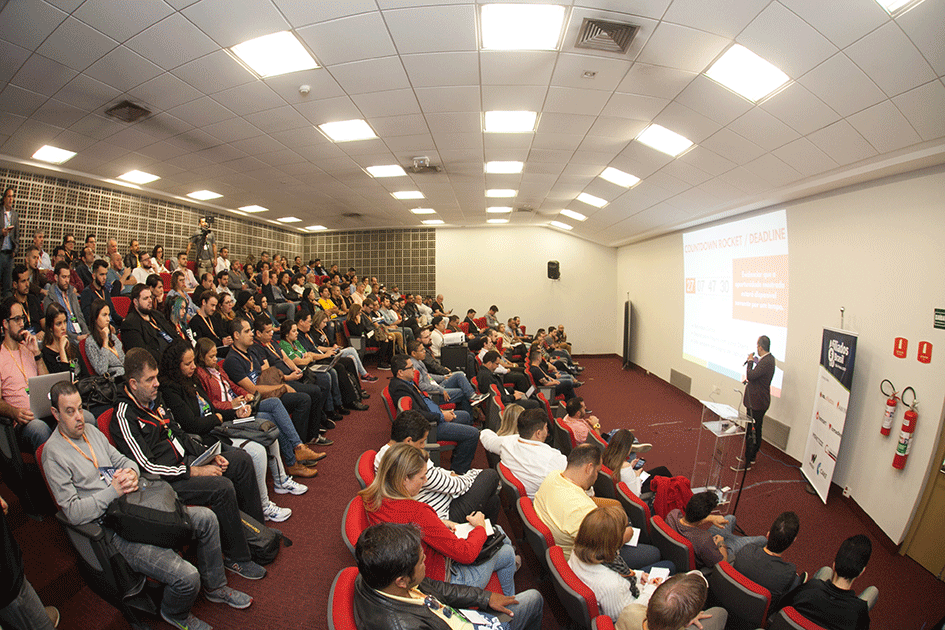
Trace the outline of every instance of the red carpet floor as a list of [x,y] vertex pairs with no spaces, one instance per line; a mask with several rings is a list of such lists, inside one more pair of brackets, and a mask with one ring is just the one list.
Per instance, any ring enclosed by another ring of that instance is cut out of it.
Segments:
[[[354,563],[340,536],[343,509],[359,489],[353,473],[357,457],[366,449],[379,447],[389,438],[389,422],[381,404],[380,393],[391,373],[371,370],[382,379],[366,389],[372,394],[369,411],[352,413],[330,434],[336,443],[325,450],[331,454],[319,465],[319,477],[307,482],[311,490],[303,496],[271,495],[278,504],[295,510],[291,519],[276,526],[296,543],[281,552],[264,580],[252,582],[230,574],[230,585],[256,597],[252,607],[242,612],[200,599],[193,612],[217,628],[327,628],[328,596],[332,580],[339,570]],[[867,533],[874,543],[872,560],[856,586],[879,585],[881,597],[872,614],[873,628],[904,630],[928,628],[945,615],[945,585],[910,559],[889,550],[838,493],[832,491],[827,505],[804,491],[801,476],[792,461],[767,444],[749,476],[737,513],[740,525],[750,534],[763,534],[778,513],[791,508],[801,517],[801,533],[785,557],[810,572],[830,562],[841,540],[855,533]],[[647,454],[648,466],[664,465],[677,474],[690,475],[695,452],[700,410],[696,401],[640,370],[622,371],[617,357],[588,357],[580,359],[587,369],[581,377],[587,382],[579,391],[605,428],[633,427],[641,441],[652,442],[655,448]],[[61,628],[116,630],[127,627],[121,616],[88,589],[77,572],[73,553],[54,518],[37,522],[24,515],[14,495],[1,484],[0,492],[11,505],[8,520],[23,550],[27,575],[45,603],[58,606],[62,614]],[[546,598],[545,628],[564,627],[565,616],[548,582],[539,584],[528,545],[518,547],[527,565],[516,575],[519,589],[537,587]],[[480,448],[475,465],[486,467],[485,456]],[[153,628],[168,627],[160,618],[148,621]],[[509,530],[507,518],[499,521]]]

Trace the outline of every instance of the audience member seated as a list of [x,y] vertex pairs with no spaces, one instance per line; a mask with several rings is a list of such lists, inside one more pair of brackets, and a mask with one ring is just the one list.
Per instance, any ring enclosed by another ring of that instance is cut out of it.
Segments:
[[471,415],[473,411],[471,404],[479,402],[489,396],[476,393],[465,374],[461,372],[453,372],[448,376],[432,375],[428,372],[423,360],[426,355],[426,349],[419,340],[413,339],[407,343],[407,350],[414,368],[419,374],[419,389],[429,394],[438,394],[442,396],[444,401],[454,403],[459,408]]
[[[648,574],[636,572],[628,567],[618,551],[623,544],[624,533],[628,523],[627,515],[620,506],[609,505],[604,507],[597,507],[585,516],[578,531],[568,563],[577,577],[593,591],[602,614],[610,617],[621,630],[640,630],[645,617],[646,605],[661,580],[650,581]],[[672,562],[660,562],[655,566],[666,566],[672,569]]]
[[[531,385],[529,378],[524,374],[525,366],[505,360],[499,352],[499,363],[495,373],[500,377],[503,382],[514,384],[515,389],[521,392],[527,392]],[[480,362],[486,353],[494,350],[498,352],[497,341],[501,338],[501,334],[495,329],[487,329],[480,338],[483,347],[478,352]],[[469,346],[472,348],[472,341]]]
[[0,496],[0,507],[3,511],[0,515],[0,553],[4,559],[3,572],[0,576],[0,623],[13,628],[28,628],[32,630],[53,630],[58,624],[60,617],[59,610],[51,606],[45,607],[30,582],[25,578],[22,551],[14,538],[6,519],[9,506]]
[[174,339],[176,335],[174,328],[160,312],[152,309],[152,300],[151,291],[146,285],[138,284],[133,289],[131,295],[132,306],[122,324],[121,329],[121,337],[126,350],[134,348],[142,348],[148,351],[157,363],[164,351]]
[[[295,370],[301,373],[305,383],[314,383],[326,396],[325,410],[327,417],[334,421],[339,421],[350,412],[347,405],[357,400],[357,394],[353,390],[344,367],[339,368],[343,372],[348,395],[343,397],[340,385],[340,372],[334,368],[321,372],[306,371],[316,358],[323,358],[325,354],[317,354],[306,351],[299,342],[298,324],[294,321],[287,318],[280,327],[280,340],[278,344],[271,342],[268,346],[272,351],[267,354],[267,359],[274,363],[279,361],[274,352],[280,352],[293,365]],[[329,357],[334,355],[333,350],[327,353]],[[260,334],[257,330],[257,342]]]
[[[299,317],[299,338],[303,346],[310,351],[323,353],[330,351],[341,356],[336,365],[341,364],[345,373],[353,377],[369,382],[377,381],[368,374],[357,351],[350,347],[341,348],[326,331],[328,319],[327,313],[321,312],[309,317]],[[324,358],[317,361],[321,363],[330,362]]]
[[468,326],[469,335],[477,336],[480,332],[480,328],[476,325],[474,320],[476,313],[475,309],[468,309],[466,316],[463,320]]
[[624,482],[632,493],[638,497],[642,494],[650,492],[650,479],[655,476],[671,477],[673,476],[667,468],[662,466],[650,468],[647,472],[647,479],[643,479],[643,467],[637,467],[639,459],[636,455],[632,461],[628,461],[629,455],[649,451],[651,444],[634,443],[634,434],[626,429],[619,429],[612,434],[603,455],[603,464],[612,471],[612,478],[615,485],[619,482]]
[[453,472],[459,475],[465,474],[470,468],[479,438],[479,430],[471,426],[471,416],[464,411],[442,410],[428,397],[421,392],[413,381],[414,368],[410,358],[405,355],[395,355],[392,364],[393,377],[389,385],[389,392],[395,406],[401,398],[409,398],[412,402],[412,408],[420,412],[426,420],[438,423],[437,436],[438,441],[456,441],[457,445],[453,452],[451,467]]
[[49,438],[55,423],[53,418],[35,418],[31,410],[28,391],[28,378],[48,373],[35,336],[25,328],[25,315],[21,304],[11,297],[0,303],[0,324],[4,332],[0,356],[0,414],[10,417],[15,423],[14,429],[22,450],[32,453]]
[[92,278],[92,266],[95,260],[95,253],[93,249],[88,247],[83,248],[80,260],[77,262],[75,270],[83,284],[83,290],[91,284]]
[[228,346],[232,344],[232,338],[227,330],[222,329],[223,322],[215,318],[218,302],[217,294],[212,291],[206,291],[201,294],[199,308],[197,314],[189,320],[188,324],[196,339],[209,338],[218,347]]
[[186,287],[184,273],[180,270],[176,270],[171,277],[171,290],[166,293],[165,301],[169,303],[174,298],[179,297],[185,300],[187,304],[187,319],[191,318],[196,315],[198,308],[187,291],[191,290]]
[[698,568],[713,567],[721,560],[733,562],[739,551],[748,544],[758,543],[764,545],[767,539],[763,536],[738,536],[733,531],[736,519],[734,515],[711,515],[720,500],[714,491],[706,491],[694,495],[688,502],[684,513],[678,508],[669,512],[665,520],[668,525],[693,544]]
[[206,450],[205,446],[185,432],[161,403],[158,388],[158,363],[151,354],[140,348],[132,348],[126,353],[125,370],[126,382],[120,391],[110,426],[111,435],[118,450],[127,457],[134,459],[143,471],[158,476],[171,484],[183,504],[204,505],[212,509],[219,523],[221,544],[226,568],[250,579],[261,579],[267,571],[252,560],[240,517],[240,510],[260,521],[264,519],[251,458],[243,451],[236,449],[224,449],[224,454],[213,457],[210,463],[192,467],[192,462]]
[[132,275],[138,283],[145,283],[148,277],[152,275],[157,275],[157,272],[152,267],[151,258],[146,255],[140,257],[140,264],[132,270]]
[[46,297],[47,293],[46,286],[47,283],[45,271],[39,268],[39,258],[40,250],[34,244],[27,249],[25,261],[30,273],[30,293],[37,296],[41,300]]
[[566,401],[575,397],[574,388],[575,384],[567,380],[560,380],[551,376],[542,367],[542,356],[533,346],[529,356],[529,371],[536,385],[546,387],[554,387],[554,396],[564,395]]
[[91,328],[90,337],[86,342],[86,355],[96,375],[108,375],[119,380],[124,374],[124,353],[122,343],[113,330],[110,314],[111,308],[106,300],[97,299],[92,302],[90,309],[90,324]]
[[568,425],[574,434],[576,440],[579,444],[587,441],[588,436],[591,430],[600,432],[601,426],[597,417],[592,415],[588,414],[586,406],[582,397],[576,396],[568,398],[565,406],[567,415],[562,419],[564,423]]
[[124,266],[120,253],[116,252],[111,257],[111,266],[108,273],[108,281],[110,284],[112,296],[124,295],[130,292],[137,282],[132,273],[132,269]]
[[[498,551],[486,561],[475,564],[487,537],[484,515],[480,512],[469,514],[465,519],[473,528],[466,538],[459,538],[448,524],[441,520],[430,506],[415,499],[426,481],[427,461],[428,457],[425,451],[408,444],[401,443],[390,448],[382,459],[374,481],[360,493],[370,522],[415,523],[421,529],[426,571],[431,578],[467,586],[485,587],[495,571],[498,575],[504,595],[515,594],[514,575],[516,568],[515,552],[507,536]],[[496,532],[502,531],[498,525],[492,524]]]
[[152,270],[156,273],[161,274],[166,273],[170,273],[171,271],[167,266],[164,256],[164,248],[160,245],[155,245],[152,250],[151,255],[151,260]]
[[[537,515],[551,530],[556,544],[561,547],[566,558],[570,558],[574,541],[584,517],[599,505],[620,505],[617,501],[606,499],[592,499],[587,493],[593,485],[601,468],[601,450],[597,444],[582,444],[572,450],[568,456],[565,471],[549,473],[535,494],[534,505]],[[661,559],[657,547],[644,544],[633,546],[622,544],[620,554],[629,567],[646,571]],[[629,542],[633,535],[632,527],[627,527],[624,532],[622,543]]]
[[156,274],[151,274],[145,280],[145,284],[152,290],[152,308],[159,310],[163,310],[166,305],[165,302],[164,288],[163,281],[160,276]]
[[70,339],[75,343],[87,337],[89,332],[88,324],[83,317],[78,298],[75,288],[70,283],[70,268],[66,262],[56,263],[54,275],[55,280],[41,306],[45,311],[49,305],[54,303],[63,307],[67,314],[67,332]]
[[123,260],[124,267],[134,270],[140,266],[142,257],[140,251],[140,246],[138,240],[132,239],[129,245],[129,252],[125,256]]
[[683,627],[687,630],[724,630],[729,615],[723,608],[715,607],[702,611],[708,593],[708,582],[701,572],[695,570],[687,573],[674,576],[657,587],[648,602],[645,619],[642,626],[643,630],[678,630]]
[[526,409],[538,409],[543,405],[537,400],[527,398],[523,392],[516,390],[510,391],[494,373],[499,363],[499,353],[494,350],[490,350],[482,358],[482,364],[477,374],[477,382],[480,393],[486,394],[491,392],[491,386],[495,385],[499,390],[502,403],[506,405],[517,404]]
[[792,606],[804,617],[830,630],[868,630],[870,623],[869,612],[877,601],[879,592],[875,586],[869,586],[858,597],[853,590],[854,581],[863,573],[871,556],[872,546],[868,537],[860,534],[846,539],[841,545],[836,555],[832,568],[823,567],[811,579],[783,598],[780,607]]
[[775,611],[781,598],[800,584],[803,580],[796,572],[796,565],[782,560],[782,555],[792,544],[799,530],[799,520],[795,512],[784,512],[777,517],[767,533],[767,543],[763,545],[759,543],[745,545],[738,553],[733,564],[734,568],[747,578],[768,589],[771,595],[771,609]]
[[445,335],[447,332],[448,319],[441,315],[435,315],[431,322],[432,327],[431,334],[431,342],[428,348],[436,359],[440,359],[441,355],[441,350],[445,342]]
[[497,315],[499,308],[495,305],[491,305],[488,310],[485,317],[487,326],[490,328],[498,330],[498,328],[501,324],[501,322],[498,318]]
[[406,349],[405,342],[413,338],[412,331],[408,328],[402,327],[402,317],[392,309],[389,296],[382,294],[378,296],[378,308],[377,312],[380,316],[382,320],[379,325],[385,327],[389,335],[393,338],[395,346],[400,353],[406,353]]
[[[500,507],[498,474],[492,469],[471,469],[463,475],[456,475],[434,464],[431,458],[427,461],[426,482],[415,499],[430,506],[443,521],[464,522],[469,514],[480,510],[493,523],[497,522]],[[404,442],[422,450],[426,446],[430,428],[429,422],[416,410],[407,410],[399,413],[392,424],[390,441],[377,452],[374,461],[374,468],[376,472],[385,453],[393,446]]]
[[[195,343],[196,339],[187,322],[187,305],[183,297],[179,296],[167,300],[165,305],[166,317],[174,333],[173,339],[184,339],[193,346]],[[152,292],[152,312],[159,312],[159,310],[154,304],[153,290]]]
[[[62,382],[53,386],[49,396],[58,427],[43,449],[42,464],[51,493],[67,519],[77,525],[97,521],[103,517],[109,504],[122,495],[138,491],[139,465],[113,447],[93,424],[83,420],[81,397],[73,384]],[[190,613],[203,585],[204,595],[211,602],[225,603],[234,608],[243,609],[251,605],[253,598],[227,586],[221,554],[221,533],[216,515],[207,507],[187,506],[186,510],[193,526],[193,535],[196,545],[197,568],[180,556],[175,550],[127,541],[108,529],[110,542],[134,570],[166,584],[160,605],[160,616],[177,629],[209,630],[210,626]],[[114,467],[114,471],[106,477],[99,465]]]
[[199,285],[199,284],[192,270],[188,267],[188,256],[186,252],[179,252],[177,256],[177,266],[175,271],[181,271],[184,279],[184,284],[186,292],[194,291]]
[[262,293],[272,310],[273,317],[284,314],[286,318],[294,320],[296,315],[296,303],[288,300],[287,296],[283,295],[282,291],[278,283],[278,273],[272,271],[267,274],[269,282],[262,286]]
[[[562,453],[545,442],[549,432],[547,415],[543,409],[529,409],[518,416],[516,434],[499,435],[489,429],[483,429],[480,434],[480,440],[485,450],[499,455],[501,461],[524,486],[529,498],[533,498],[544,480],[551,474],[565,470],[568,460]],[[522,409],[519,405],[512,404],[506,410],[517,408]]]
[[250,416],[250,406],[245,404],[235,408],[214,410],[210,402],[210,397],[197,377],[194,349],[184,340],[177,340],[164,352],[160,369],[160,391],[167,406],[180,426],[189,434],[198,435],[204,446],[210,446],[219,441],[224,445],[241,449],[251,456],[264,519],[279,522],[287,520],[292,513],[291,509],[279,507],[269,500],[266,482],[267,461],[272,471],[274,480],[282,479],[285,474],[277,443],[273,442],[267,447],[253,440],[241,439],[234,444],[231,440],[219,437],[212,431],[224,422]]
[[72,374],[73,380],[89,376],[80,355],[78,345],[70,340],[67,334],[67,313],[63,307],[55,303],[51,303],[46,310],[42,355],[49,373],[57,373],[68,372]]
[[91,312],[93,303],[97,300],[103,300],[109,307],[111,322],[116,328],[120,328],[123,319],[116,311],[112,302],[111,290],[107,282],[108,264],[103,260],[97,260],[93,262],[92,282],[83,291],[80,297],[80,307],[84,318],[92,330],[94,320]]
[[358,539],[355,552],[359,573],[354,586],[354,615],[358,630],[399,630],[417,628],[436,630],[473,626],[454,617],[455,611],[476,608],[488,618],[497,613],[512,617],[498,626],[504,630],[537,630],[541,629],[543,601],[540,594],[532,589],[511,596],[487,591],[475,587],[454,585],[427,577],[425,551],[421,534],[414,525],[381,523],[367,528]]
[[12,269],[12,298],[21,305],[24,317],[23,328],[35,335],[41,340],[44,334],[44,312],[38,297],[30,292],[30,281],[29,270],[24,264],[15,264]]

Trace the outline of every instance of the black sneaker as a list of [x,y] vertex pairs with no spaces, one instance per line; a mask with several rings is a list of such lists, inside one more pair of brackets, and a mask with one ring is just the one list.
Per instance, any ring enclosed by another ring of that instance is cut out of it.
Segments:
[[224,567],[228,570],[236,573],[247,579],[254,580],[262,579],[266,574],[266,569],[251,560],[239,562],[224,558]]
[[336,425],[334,421],[330,419],[325,419],[322,424],[322,426],[323,430],[327,430],[336,428]]
[[388,364],[379,364],[376,368],[380,370],[391,371],[391,366]]
[[332,445],[334,442],[324,436],[320,436],[314,443],[320,446],[325,446]]

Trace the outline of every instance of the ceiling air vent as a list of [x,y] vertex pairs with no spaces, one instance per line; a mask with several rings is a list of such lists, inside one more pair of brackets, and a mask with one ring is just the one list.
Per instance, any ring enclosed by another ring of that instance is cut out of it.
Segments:
[[584,18],[574,47],[617,53],[626,53],[630,46],[639,26],[631,24]]
[[121,102],[105,111],[106,116],[107,115],[128,123],[133,123],[151,115],[152,112],[138,105],[126,100]]

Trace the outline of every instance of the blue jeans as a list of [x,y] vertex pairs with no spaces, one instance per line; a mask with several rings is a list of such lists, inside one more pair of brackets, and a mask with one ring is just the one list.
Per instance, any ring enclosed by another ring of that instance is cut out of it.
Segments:
[[54,418],[35,418],[26,424],[15,424],[19,434],[19,442],[21,450],[28,450],[28,452],[33,453],[51,436],[55,422]]
[[507,606],[514,614],[511,620],[501,625],[506,630],[540,630],[543,614],[543,599],[540,593],[534,589],[530,589],[514,595],[519,603]]
[[113,533],[111,542],[133,569],[166,585],[161,604],[161,611],[170,618],[185,620],[200,591],[201,581],[206,590],[214,590],[227,585],[223,567],[220,536],[217,518],[208,507],[187,506],[187,510],[194,528],[194,538],[197,544],[197,558],[198,564],[196,568],[171,549],[127,541]]
[[53,630],[53,626],[38,595],[28,580],[24,577],[20,591],[16,598],[0,610],[0,621],[6,626],[17,628],[28,628],[32,630]]
[[455,402],[462,407],[462,409],[468,413],[472,412],[469,402],[476,392],[465,374],[461,372],[455,372],[439,383],[440,386],[446,389],[450,397],[450,402]]
[[330,413],[336,408],[344,407],[339,386],[337,372],[333,369],[324,372],[308,372],[314,376],[314,381],[321,390],[329,392],[325,405],[326,411]]
[[636,546],[622,545],[618,552],[630,568],[647,572],[654,566],[657,566],[669,568],[672,574],[675,570],[675,565],[669,561],[661,561],[660,552],[655,546],[641,543]]
[[[491,578],[493,572],[497,573],[504,595],[515,595],[514,575],[515,571],[515,551],[507,535],[502,546],[489,560],[477,565],[468,565],[452,562],[450,583],[485,588]],[[493,525],[497,531],[503,531],[499,525]]]
[[739,536],[735,534],[733,530],[736,523],[735,515],[725,515],[728,522],[725,526],[721,527],[714,525],[710,526],[708,532],[713,535],[721,535],[725,541],[730,561],[733,561],[738,552],[744,547],[749,544],[755,543],[766,544],[767,540],[765,536]]
[[453,441],[458,442],[453,453],[451,467],[453,472],[459,475],[465,474],[471,467],[472,461],[479,441],[479,430],[471,425],[471,416],[467,412],[459,410],[455,411],[456,416],[453,421],[448,422],[443,419],[442,412],[434,402],[427,398],[425,401],[429,410],[437,415],[439,419],[437,431],[437,439],[441,441]]
[[302,443],[290,416],[279,398],[275,397],[261,400],[256,417],[261,420],[268,420],[276,424],[280,431],[278,442],[283,461],[289,466],[295,465],[296,461],[294,453],[294,448]]
[[340,350],[339,354],[343,357],[351,358],[357,370],[358,376],[362,377],[368,374],[364,367],[359,354],[354,348],[348,347]]

